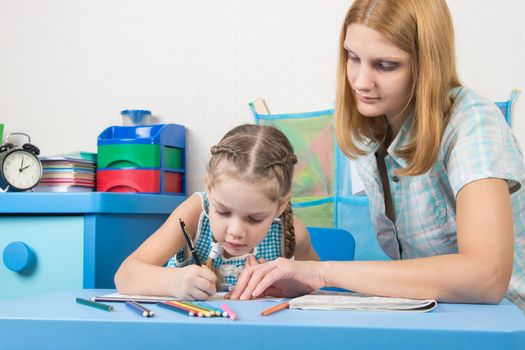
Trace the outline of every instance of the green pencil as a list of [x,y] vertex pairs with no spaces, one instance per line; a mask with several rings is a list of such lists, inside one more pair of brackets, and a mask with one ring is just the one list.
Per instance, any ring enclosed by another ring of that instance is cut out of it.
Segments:
[[76,300],[77,303],[93,307],[107,311],[113,311],[113,306],[97,302],[92,301],[90,300],[77,297]]

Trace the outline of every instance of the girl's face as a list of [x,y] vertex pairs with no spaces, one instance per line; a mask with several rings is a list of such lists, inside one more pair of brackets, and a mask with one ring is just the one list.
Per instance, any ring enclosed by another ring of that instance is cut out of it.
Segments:
[[226,178],[208,189],[210,203],[209,210],[210,227],[216,240],[221,244],[227,256],[239,256],[250,253],[265,237],[275,217],[279,216],[286,205],[286,202],[280,207],[278,202],[272,202],[265,194],[259,185],[250,184],[242,181]]
[[347,64],[347,78],[351,87],[354,91],[357,107],[360,113],[365,116],[370,117],[385,115],[395,132],[399,131],[409,112],[402,112],[409,100],[412,84],[411,58],[408,52],[402,50],[386,39],[376,31],[364,25],[355,23],[348,26],[344,43],[348,55]]

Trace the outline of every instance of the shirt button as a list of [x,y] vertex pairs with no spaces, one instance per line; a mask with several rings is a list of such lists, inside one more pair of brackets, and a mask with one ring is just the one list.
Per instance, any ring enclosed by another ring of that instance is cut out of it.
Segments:
[[392,181],[396,183],[398,183],[400,179],[399,177],[394,175],[392,178]]

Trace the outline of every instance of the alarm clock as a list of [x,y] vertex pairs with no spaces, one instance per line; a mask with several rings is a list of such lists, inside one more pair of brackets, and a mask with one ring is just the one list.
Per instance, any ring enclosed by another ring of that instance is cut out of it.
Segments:
[[[42,164],[38,157],[40,152],[38,148],[30,143],[30,136],[24,133],[11,133],[6,136],[5,143],[0,148],[0,188],[4,191],[25,191],[30,190],[36,186],[42,178],[43,170]],[[28,143],[25,143],[22,147],[8,142],[10,135],[22,135],[28,137]]]

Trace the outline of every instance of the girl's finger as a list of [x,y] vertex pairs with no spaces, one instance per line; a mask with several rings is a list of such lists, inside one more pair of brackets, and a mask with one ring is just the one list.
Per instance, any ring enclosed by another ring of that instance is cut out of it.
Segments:
[[209,299],[211,295],[206,292],[196,288],[197,289],[195,289],[189,293],[189,295],[192,300],[207,300]]

